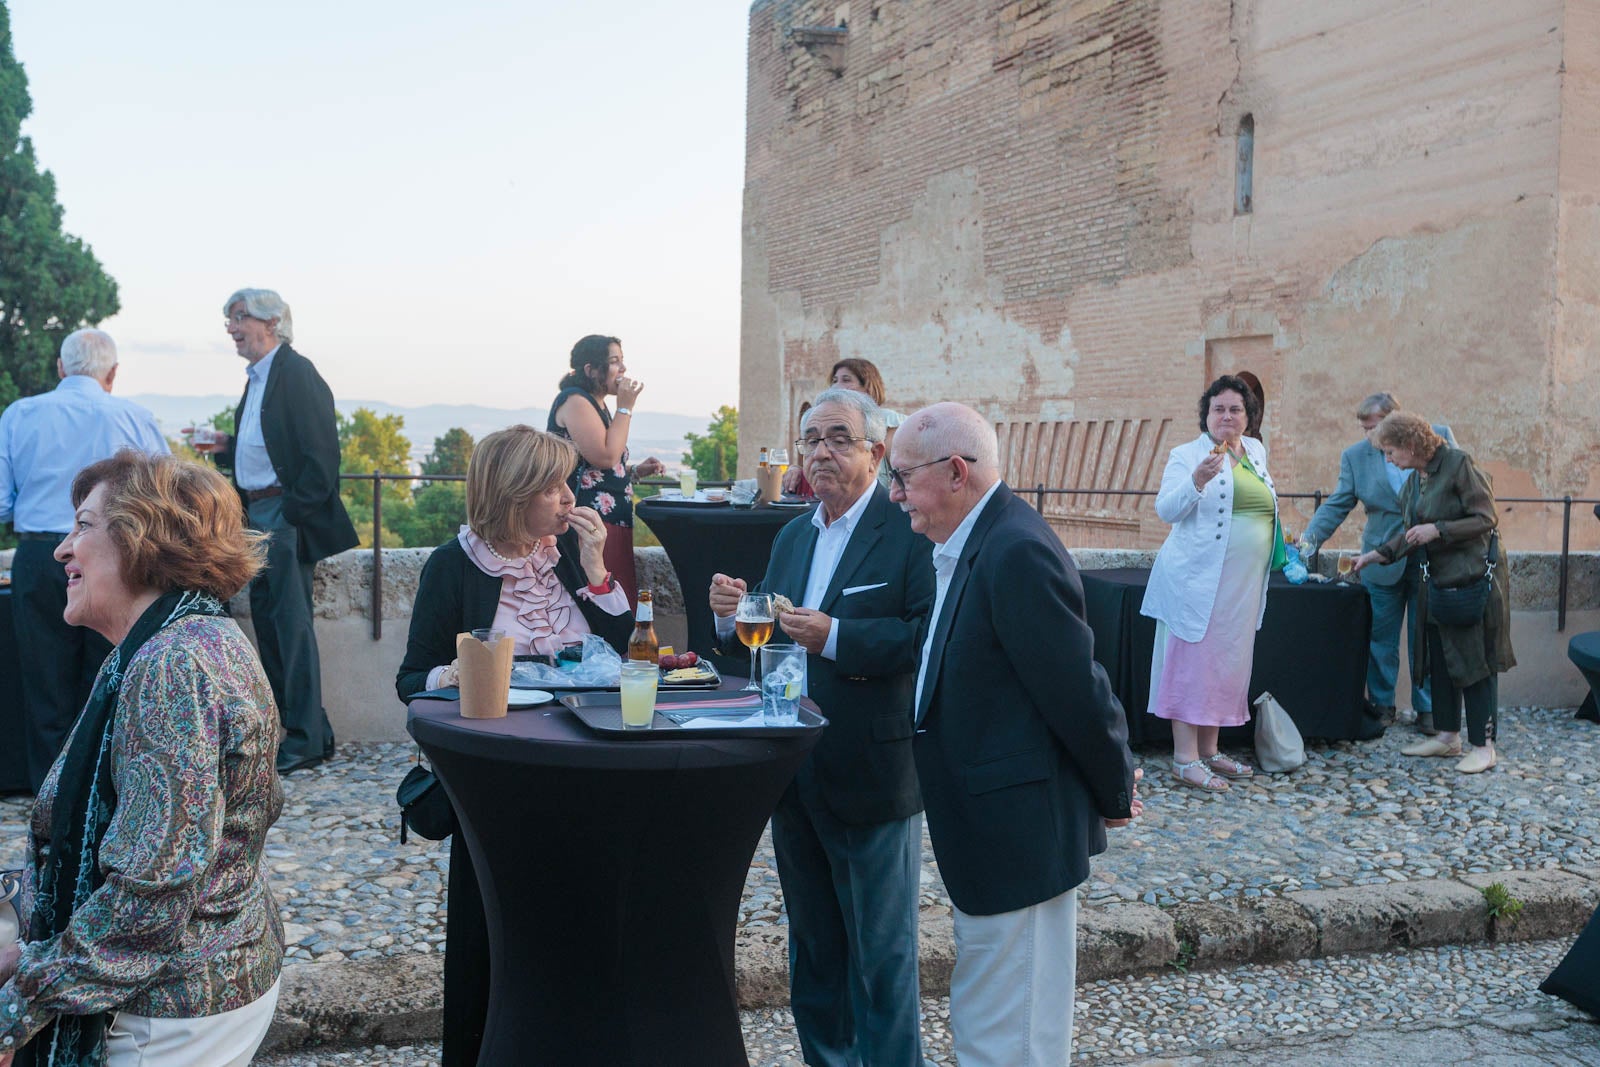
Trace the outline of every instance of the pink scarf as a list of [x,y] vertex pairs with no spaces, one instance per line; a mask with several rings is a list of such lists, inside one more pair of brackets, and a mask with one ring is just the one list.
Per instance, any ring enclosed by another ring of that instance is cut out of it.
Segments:
[[562,650],[562,637],[571,625],[575,603],[554,572],[560,555],[554,542],[542,543],[528,557],[507,561],[493,553],[486,542],[463,524],[457,539],[474,564],[486,574],[511,580],[518,621],[528,634],[530,652],[554,656]]

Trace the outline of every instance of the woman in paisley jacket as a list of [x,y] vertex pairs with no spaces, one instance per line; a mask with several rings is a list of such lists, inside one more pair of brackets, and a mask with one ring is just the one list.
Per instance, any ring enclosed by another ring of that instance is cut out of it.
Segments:
[[20,901],[24,942],[0,956],[0,1066],[109,1067],[228,1067],[247,1064],[267,1032],[277,1000],[283,945],[279,913],[261,866],[263,842],[284,801],[274,766],[278,725],[270,689],[255,652],[223,607],[264,563],[264,536],[246,530],[236,491],[214,470],[174,458],[124,451],[80,471],[73,484],[74,527],[54,554],[68,574],[66,621],[98,631],[115,646],[36,800]]
[[[570,442],[520,424],[486,436],[473,450],[466,482],[467,523],[457,537],[435,549],[424,566],[414,604],[406,652],[396,678],[397,695],[404,701],[424,690],[456,685],[455,637],[462,632],[493,626],[513,636],[516,653],[554,654],[592,631],[623,653],[633,625],[627,598],[604,561],[605,525],[592,509],[576,506],[567,481],[578,459]],[[477,1063],[487,1007],[489,946],[481,897],[469,857],[457,840],[448,869],[442,1067],[468,1067]]]

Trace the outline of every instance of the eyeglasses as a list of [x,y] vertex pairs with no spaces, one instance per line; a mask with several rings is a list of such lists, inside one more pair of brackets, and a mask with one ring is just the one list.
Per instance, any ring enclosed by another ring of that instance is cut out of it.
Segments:
[[[906,491],[905,475],[920,469],[945,462],[957,457],[952,454],[924,463],[898,469],[891,467],[886,470],[893,484],[899,488],[902,492]],[[976,458],[963,455],[959,457],[970,463],[977,462]]]
[[255,317],[245,312],[237,312],[225,316],[225,327],[239,325]]
[[812,455],[821,446],[825,446],[831,454],[840,454],[848,450],[853,443],[870,440],[864,436],[853,436],[842,433],[832,433],[819,437],[808,437],[795,440],[794,444],[799,455],[803,457]]

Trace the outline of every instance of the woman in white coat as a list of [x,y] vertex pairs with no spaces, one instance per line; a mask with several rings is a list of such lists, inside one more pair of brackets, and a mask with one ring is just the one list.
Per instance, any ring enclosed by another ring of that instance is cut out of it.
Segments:
[[1255,634],[1265,610],[1268,573],[1283,551],[1277,524],[1277,503],[1262,442],[1243,436],[1258,403],[1252,391],[1237,377],[1225,375],[1213,382],[1199,400],[1201,436],[1171,451],[1156,504],[1157,514],[1173,527],[1155,562],[1140,612],[1158,620],[1152,668],[1151,713],[1171,721],[1174,744],[1173,776],[1182,784],[1212,792],[1227,792],[1230,780],[1251,777],[1252,767],[1218,752],[1219,727],[1246,723]]

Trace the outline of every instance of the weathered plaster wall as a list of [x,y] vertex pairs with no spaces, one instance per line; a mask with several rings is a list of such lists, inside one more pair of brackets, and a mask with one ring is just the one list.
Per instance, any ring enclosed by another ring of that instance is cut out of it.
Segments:
[[[1011,427],[1064,421],[1083,460],[1044,450],[1008,474],[1029,483],[1093,471],[1100,486],[1149,484],[1145,457],[1195,433],[1194,398],[1214,373],[1248,366],[1269,389],[1266,434],[1280,485],[1331,488],[1360,397],[1380,387],[1452,426],[1510,496],[1600,491],[1593,457],[1599,436],[1600,150],[1600,0],[1528,0],[1522,3],[1265,0],[1122,0],[838,4],[757,2],[750,23],[741,452],[792,436],[794,412],[840,356],[866,356],[884,371],[894,408],[960,398]],[[1156,544],[1164,531],[1148,509],[1106,500],[1060,502],[1053,517],[1071,544]],[[1234,214],[1235,134],[1243,114],[1255,120],[1254,211]],[[1507,526],[1518,548],[1559,544],[1558,509],[1508,508]],[[845,42],[824,48],[798,44],[794,29],[839,22],[849,23]],[[1577,543],[1600,544],[1600,531],[1576,524]]]

